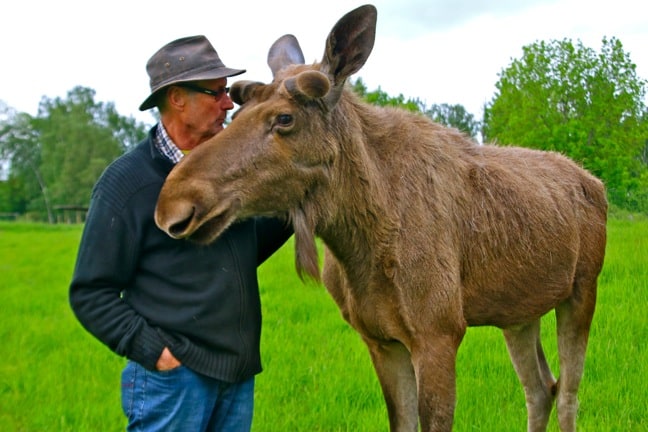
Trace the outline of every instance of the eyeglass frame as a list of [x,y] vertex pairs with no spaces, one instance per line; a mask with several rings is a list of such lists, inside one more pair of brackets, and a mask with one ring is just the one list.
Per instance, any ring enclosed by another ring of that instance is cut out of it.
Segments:
[[215,98],[216,101],[220,101],[224,95],[228,95],[231,87],[224,87],[218,90],[214,90],[193,84],[185,82],[181,83],[174,84],[179,87],[188,89],[197,92],[209,95]]

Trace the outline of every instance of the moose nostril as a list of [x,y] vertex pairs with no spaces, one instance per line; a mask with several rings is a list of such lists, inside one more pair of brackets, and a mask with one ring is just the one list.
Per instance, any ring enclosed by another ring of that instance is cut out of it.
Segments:
[[192,206],[188,212],[186,213],[184,218],[170,224],[168,230],[169,235],[178,238],[186,236],[186,233],[194,217],[195,213],[195,207]]
[[182,237],[182,235],[186,230],[188,226],[191,219],[190,218],[183,221],[173,224],[169,227],[169,234],[173,236],[174,237]]

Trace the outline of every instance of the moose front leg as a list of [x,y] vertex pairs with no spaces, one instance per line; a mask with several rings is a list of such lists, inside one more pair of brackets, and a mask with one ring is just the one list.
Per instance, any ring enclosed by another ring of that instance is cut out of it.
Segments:
[[389,342],[379,342],[365,338],[377,375],[379,379],[389,415],[390,431],[395,432],[416,432],[418,428],[418,405],[416,377],[412,364],[410,353],[404,345],[397,341]]
[[456,354],[463,335],[458,337],[454,335],[433,336],[426,339],[422,345],[413,347],[412,352],[412,361],[418,381],[418,409],[422,432],[448,432],[452,430],[454,415],[456,395]]

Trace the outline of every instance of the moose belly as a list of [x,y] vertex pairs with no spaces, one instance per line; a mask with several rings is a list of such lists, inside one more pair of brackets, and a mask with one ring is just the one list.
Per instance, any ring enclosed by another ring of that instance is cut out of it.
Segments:
[[555,307],[571,295],[573,279],[573,271],[571,266],[566,266],[562,269],[552,269],[555,271],[519,272],[511,274],[503,271],[497,274],[483,274],[479,277],[464,279],[463,296],[463,308],[464,316],[469,326],[492,325],[503,328],[513,325],[527,323],[539,318]]

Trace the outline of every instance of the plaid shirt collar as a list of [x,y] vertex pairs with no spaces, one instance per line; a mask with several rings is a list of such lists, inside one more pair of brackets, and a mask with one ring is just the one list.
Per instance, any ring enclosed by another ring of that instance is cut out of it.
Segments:
[[179,162],[184,155],[181,151],[168,135],[162,123],[163,122],[159,122],[154,139],[154,143],[157,149],[166,157],[175,164]]

